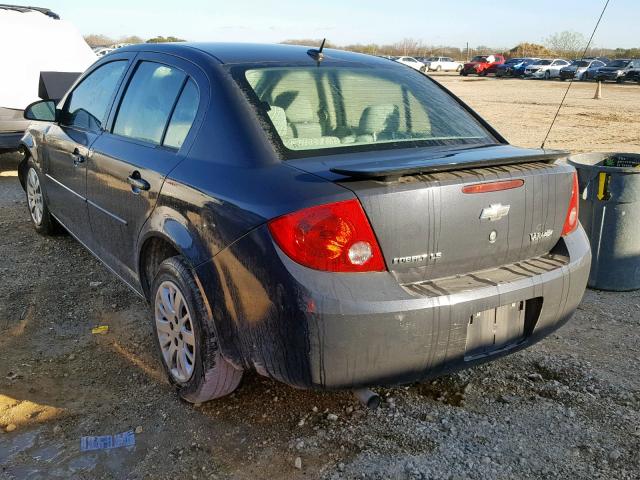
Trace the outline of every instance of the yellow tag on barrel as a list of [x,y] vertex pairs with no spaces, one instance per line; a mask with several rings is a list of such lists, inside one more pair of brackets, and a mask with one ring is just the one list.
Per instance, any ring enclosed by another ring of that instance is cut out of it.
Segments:
[[605,196],[605,190],[606,186],[607,174],[603,172],[602,171],[599,175],[598,193],[597,196],[598,200],[603,200]]
[[109,328],[108,325],[103,325],[96,327],[91,330],[92,334],[105,334],[107,333]]

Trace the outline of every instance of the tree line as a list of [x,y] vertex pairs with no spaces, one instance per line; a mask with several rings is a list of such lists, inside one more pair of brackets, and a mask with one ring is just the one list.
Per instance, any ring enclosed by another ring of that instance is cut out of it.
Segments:
[[[629,58],[640,58],[640,48],[625,49],[621,48],[604,48],[592,47],[586,50],[587,40],[582,34],[570,31],[562,31],[554,34],[545,39],[543,44],[539,44],[524,42],[510,48],[483,45],[461,48],[443,45],[432,45],[418,39],[406,38],[394,43],[387,44],[369,43],[361,43],[342,45],[327,40],[325,44],[326,48],[333,48],[375,55],[390,56],[410,56],[419,57],[442,56],[451,57],[457,60],[467,60],[476,55],[485,55],[497,53],[501,53],[508,58],[519,57],[551,57],[556,56],[570,59],[579,58],[583,56],[590,57]],[[181,42],[186,40],[173,36],[158,36],[148,39],[144,39],[138,36],[126,36],[115,39],[101,34],[91,34],[84,37],[88,44],[92,47],[109,46],[120,43],[148,43]],[[314,46],[319,46],[323,39],[286,39],[280,43]]]
[[151,43],[184,42],[186,40],[173,36],[163,37],[165,36],[157,36],[146,40],[138,36],[133,35],[116,38],[112,38],[101,34],[91,34],[83,36],[88,45],[93,48],[98,47],[107,47],[118,44],[130,44]]

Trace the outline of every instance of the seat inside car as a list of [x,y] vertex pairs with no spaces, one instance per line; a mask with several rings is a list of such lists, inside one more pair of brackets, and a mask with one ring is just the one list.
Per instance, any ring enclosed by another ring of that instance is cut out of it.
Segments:
[[394,138],[398,133],[400,126],[400,113],[398,105],[388,104],[374,105],[366,107],[362,113],[359,124],[357,142],[368,142]]
[[278,95],[274,101],[274,106],[283,108],[285,112],[287,120],[291,128],[293,136],[297,138],[319,138],[323,136],[322,130],[322,126],[319,120],[318,107],[314,107],[309,99],[300,95],[299,91],[287,91]]

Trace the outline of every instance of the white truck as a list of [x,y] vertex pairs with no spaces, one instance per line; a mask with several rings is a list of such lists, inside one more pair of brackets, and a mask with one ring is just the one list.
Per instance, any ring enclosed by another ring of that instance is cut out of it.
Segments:
[[30,121],[23,119],[23,111],[30,103],[39,100],[41,72],[61,72],[66,80],[75,78],[71,73],[80,74],[98,59],[76,28],[71,24],[60,19],[57,14],[45,8],[15,6],[1,4],[0,10],[0,72],[0,149],[16,149]]

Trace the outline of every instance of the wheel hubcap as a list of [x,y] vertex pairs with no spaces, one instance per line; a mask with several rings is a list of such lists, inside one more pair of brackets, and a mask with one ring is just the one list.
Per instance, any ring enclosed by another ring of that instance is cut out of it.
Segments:
[[196,349],[193,325],[191,316],[185,300],[177,285],[170,281],[165,281],[159,287],[156,293],[154,309],[155,313],[155,321],[158,338],[164,360],[172,376],[176,381],[184,383],[190,379],[194,371]]
[[43,200],[39,178],[36,172],[33,168],[30,168],[28,172],[26,189],[29,209],[33,222],[37,225],[41,225],[43,214]]

